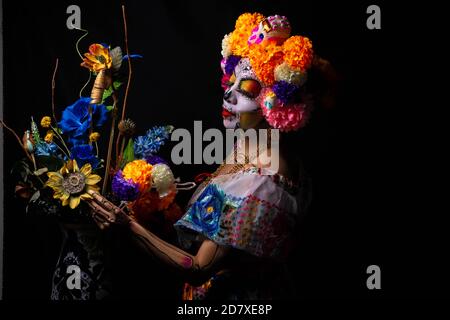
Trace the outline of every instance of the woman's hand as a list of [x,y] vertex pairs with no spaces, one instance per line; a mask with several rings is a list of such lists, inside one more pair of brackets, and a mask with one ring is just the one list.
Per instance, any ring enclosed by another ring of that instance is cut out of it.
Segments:
[[112,223],[119,224],[128,224],[131,219],[122,209],[118,207],[103,196],[97,192],[91,190],[87,192],[94,198],[91,200],[86,201],[91,208],[94,220],[98,226],[102,229],[109,227]]
[[214,271],[218,269],[221,264],[222,259],[227,255],[229,248],[219,245],[211,240],[205,240],[201,245],[196,255],[192,255],[177,247],[164,241],[132,219],[120,208],[115,205],[97,192],[93,191],[88,191],[93,199],[87,201],[92,210],[94,220],[101,229],[105,229],[112,224],[126,224],[138,244],[151,256],[162,262],[166,265],[171,266],[178,271],[193,283],[200,285],[209,278]]

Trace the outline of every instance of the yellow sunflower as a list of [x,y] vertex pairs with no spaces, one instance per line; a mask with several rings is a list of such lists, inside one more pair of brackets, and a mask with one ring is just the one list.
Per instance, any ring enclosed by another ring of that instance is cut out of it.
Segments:
[[54,190],[54,198],[61,200],[63,206],[70,205],[70,209],[75,209],[79,204],[81,199],[83,200],[92,199],[92,196],[86,193],[91,190],[99,192],[99,188],[96,184],[101,180],[101,176],[91,173],[92,169],[91,165],[87,163],[79,170],[76,160],[70,160],[57,172],[47,172],[48,180],[45,185]]
[[104,46],[100,44],[92,44],[89,48],[89,53],[84,54],[85,57],[80,65],[89,69],[89,70],[97,73],[101,71],[101,70],[110,69],[112,65],[112,58],[110,54],[109,48]]

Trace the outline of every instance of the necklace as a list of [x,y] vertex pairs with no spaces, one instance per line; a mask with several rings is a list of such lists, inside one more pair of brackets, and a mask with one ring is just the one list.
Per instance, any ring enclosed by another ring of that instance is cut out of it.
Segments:
[[[259,156],[260,149],[258,144],[256,154],[250,159],[249,155],[245,151],[242,153],[238,153],[238,146],[236,142],[232,155],[235,163],[233,165],[229,164],[228,165],[226,160],[210,175],[202,182],[194,192],[189,203],[189,205],[196,201],[198,197],[203,191],[211,182],[215,178],[222,175],[229,174],[234,174],[254,166],[251,162],[252,161]],[[238,156],[243,156],[244,161],[237,161]]]

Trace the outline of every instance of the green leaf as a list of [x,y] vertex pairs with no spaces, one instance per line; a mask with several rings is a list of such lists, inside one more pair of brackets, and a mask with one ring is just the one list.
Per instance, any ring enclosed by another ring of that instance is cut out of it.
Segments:
[[110,106],[106,106],[106,108],[108,111],[112,111],[114,108],[114,106],[112,105],[108,105]]
[[34,120],[32,116],[31,119],[31,130],[34,141],[36,144],[41,142],[42,141],[40,137],[39,131],[37,125]]
[[114,89],[114,91],[118,89],[124,83],[122,82],[117,80],[113,82],[112,86],[106,89],[103,93],[102,99],[102,103],[104,103],[105,100],[111,96],[113,92],[113,87]]
[[28,181],[28,177],[33,174],[30,168],[30,166],[27,160],[23,159],[14,163],[11,169],[11,174],[14,178],[15,179],[23,182],[27,182]]
[[122,163],[122,167],[123,167],[128,163],[134,160],[134,143],[133,139],[130,138],[126,147],[124,151]]

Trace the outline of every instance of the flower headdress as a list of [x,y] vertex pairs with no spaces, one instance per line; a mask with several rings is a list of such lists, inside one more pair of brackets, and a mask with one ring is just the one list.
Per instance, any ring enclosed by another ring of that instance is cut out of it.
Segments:
[[286,17],[277,15],[266,17],[258,13],[244,13],[237,19],[234,31],[224,37],[222,44],[222,59],[221,64],[224,73],[222,83],[225,87],[228,80],[232,75],[235,67],[242,57],[249,59],[254,72],[264,87],[258,99],[264,115],[269,125],[282,131],[288,131],[297,130],[306,124],[310,111],[310,107],[303,98],[300,103],[298,97],[302,87],[307,78],[307,72],[313,61],[314,55],[312,43],[307,37],[299,36],[290,36],[291,28],[289,22]]

